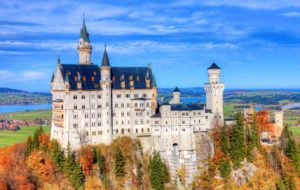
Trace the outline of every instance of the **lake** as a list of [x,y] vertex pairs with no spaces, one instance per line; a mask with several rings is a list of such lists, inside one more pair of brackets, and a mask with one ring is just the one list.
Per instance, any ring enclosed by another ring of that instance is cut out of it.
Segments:
[[6,113],[15,112],[31,110],[40,110],[51,109],[52,104],[34,104],[32,105],[0,105],[0,113]]
[[181,97],[181,100],[183,104],[197,103],[201,102],[199,103],[205,103],[206,99],[205,97]]

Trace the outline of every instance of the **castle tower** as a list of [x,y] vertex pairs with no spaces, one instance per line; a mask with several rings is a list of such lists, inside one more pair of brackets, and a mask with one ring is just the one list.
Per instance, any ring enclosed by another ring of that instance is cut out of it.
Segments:
[[219,123],[221,126],[224,122],[223,107],[223,98],[224,84],[219,82],[220,78],[221,70],[214,62],[208,69],[208,72],[209,82],[205,84],[206,100],[206,109],[211,110],[214,116],[214,121]]
[[112,127],[112,94],[111,83],[112,85],[111,76],[111,69],[108,56],[106,49],[106,45],[104,51],[102,61],[102,63],[100,68],[101,72],[101,79],[100,83],[102,90],[102,103],[103,107],[102,111],[104,131],[104,137],[103,141],[106,145],[107,144],[111,143],[112,139],[113,130]]
[[83,18],[83,23],[82,27],[80,31],[80,36],[79,43],[77,48],[79,56],[79,64],[91,64],[91,59],[92,47],[90,43],[89,34],[87,31],[86,25],[85,22],[85,18]]
[[279,110],[275,110],[274,113],[274,117],[276,128],[277,126],[276,135],[278,137],[280,137],[282,133],[284,125],[283,121],[284,117],[284,111],[281,109],[277,109]]
[[178,87],[175,87],[174,91],[173,89],[173,95],[172,104],[180,104],[181,102],[180,98],[181,94],[181,93]]

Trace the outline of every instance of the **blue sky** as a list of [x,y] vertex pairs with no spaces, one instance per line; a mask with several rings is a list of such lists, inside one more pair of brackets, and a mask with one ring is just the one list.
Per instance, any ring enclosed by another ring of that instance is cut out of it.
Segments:
[[202,86],[207,80],[206,68],[214,61],[222,68],[222,80],[228,88],[300,88],[300,1],[292,0],[279,1],[261,0],[202,0],[142,1],[144,2],[127,0],[103,1],[9,1],[0,1],[0,87],[8,87],[32,91],[40,91],[47,92],[50,88],[49,82],[56,65],[57,55],[60,55],[63,63],[78,63],[78,57],[76,48],[82,23],[82,15],[85,14],[86,22],[93,48],[92,62],[99,65],[102,57],[104,43],[107,44],[110,61],[112,66],[147,66],[150,62],[155,73],[159,87],[191,87]]

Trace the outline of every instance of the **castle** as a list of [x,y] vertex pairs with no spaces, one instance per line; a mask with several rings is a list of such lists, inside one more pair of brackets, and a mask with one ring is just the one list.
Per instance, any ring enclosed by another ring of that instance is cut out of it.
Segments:
[[[173,98],[169,101],[158,102],[158,95],[155,77],[150,65],[146,67],[112,67],[105,47],[104,51],[101,66],[91,63],[92,47],[86,25],[83,19],[78,48],[79,64],[62,64],[59,57],[51,81],[51,90],[53,101],[53,110],[51,134],[51,139],[56,139],[64,149],[69,145],[73,149],[77,149],[87,144],[94,145],[102,143],[107,144],[111,143],[113,139],[123,136],[128,136],[135,139],[139,139],[145,152],[159,151],[163,159],[167,161],[170,168],[172,177],[176,178],[176,170],[180,167],[185,167],[187,174],[188,181],[192,180],[193,174],[197,168],[197,162],[203,155],[210,156],[213,152],[213,148],[207,133],[215,123],[223,124],[223,96],[224,84],[219,82],[221,69],[214,63],[208,68],[209,81],[205,84],[206,98],[206,106],[201,104],[181,104],[180,91],[176,86],[173,92]],[[200,144],[208,144],[207,151],[203,151]]]

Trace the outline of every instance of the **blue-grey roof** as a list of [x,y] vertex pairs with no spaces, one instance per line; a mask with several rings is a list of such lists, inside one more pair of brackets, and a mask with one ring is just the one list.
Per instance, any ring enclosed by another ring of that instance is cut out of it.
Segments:
[[177,85],[173,91],[174,92],[180,92],[179,87],[178,89]]
[[208,70],[211,69],[216,69],[220,70],[220,67],[215,63],[213,63],[208,69]]
[[60,64],[59,68],[62,74],[63,78],[65,82],[69,82],[70,86],[70,89],[74,90],[77,89],[77,82],[81,82],[83,84],[81,85],[83,90],[87,90],[100,89],[100,79],[101,81],[100,71],[99,67],[96,65],[90,64],[92,65],[74,64]]
[[[80,82],[82,83],[82,90],[86,90],[101,89],[100,83],[101,77],[100,67],[96,65],[92,64],[88,65],[80,64],[61,64],[57,66],[61,71],[64,82],[69,82],[71,90],[77,90],[77,83]],[[153,82],[153,77],[151,68],[147,67],[111,67],[111,71],[112,89],[121,89],[121,80],[125,80],[125,89],[130,89],[130,77],[134,82],[134,89],[146,89],[146,78],[150,79],[150,88],[154,87]]]
[[194,104],[181,104],[171,105],[171,110],[174,111],[189,111],[198,110],[202,110],[204,109],[204,105],[202,104],[196,103],[192,103]]
[[147,67],[112,67],[111,69],[112,83],[112,88],[115,89],[121,89],[121,81],[125,81],[125,85],[126,89],[130,89],[130,78],[133,80],[134,84],[134,89],[146,89],[146,78],[149,77],[150,81],[150,88],[154,87],[154,83],[153,76],[151,68]]

